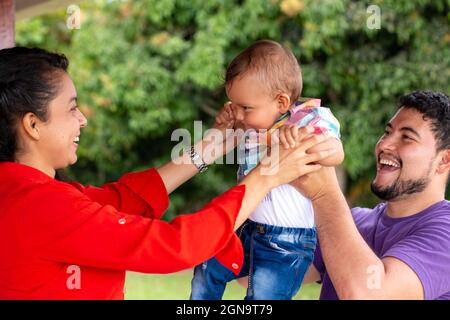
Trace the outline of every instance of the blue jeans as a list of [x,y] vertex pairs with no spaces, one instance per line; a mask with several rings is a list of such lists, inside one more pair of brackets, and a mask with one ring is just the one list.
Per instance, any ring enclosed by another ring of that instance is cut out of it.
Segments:
[[192,281],[191,300],[220,300],[223,295],[227,282],[248,275],[249,281],[245,300],[290,300],[298,292],[306,272],[313,259],[316,243],[316,228],[290,228],[266,225],[248,220],[236,231],[241,240],[244,248],[244,265],[239,275],[237,276],[213,258],[195,267]]

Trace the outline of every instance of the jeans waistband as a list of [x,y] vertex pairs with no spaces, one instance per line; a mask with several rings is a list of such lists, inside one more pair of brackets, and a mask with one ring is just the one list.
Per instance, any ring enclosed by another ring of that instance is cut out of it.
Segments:
[[256,230],[257,233],[262,234],[267,234],[278,235],[282,234],[286,235],[287,234],[302,235],[314,237],[316,236],[316,228],[304,228],[286,227],[270,225],[265,224],[253,221],[248,219],[244,223],[241,228],[248,228],[248,231]]

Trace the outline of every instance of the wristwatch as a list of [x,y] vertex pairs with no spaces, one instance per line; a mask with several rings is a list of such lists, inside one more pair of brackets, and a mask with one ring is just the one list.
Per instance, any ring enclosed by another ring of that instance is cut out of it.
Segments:
[[191,146],[191,148],[189,154],[193,164],[194,164],[199,172],[202,173],[208,169],[208,167],[197,152],[195,150],[194,146]]

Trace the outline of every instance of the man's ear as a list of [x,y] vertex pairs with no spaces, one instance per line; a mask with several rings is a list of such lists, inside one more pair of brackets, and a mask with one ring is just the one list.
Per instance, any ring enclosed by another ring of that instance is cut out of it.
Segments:
[[440,160],[436,170],[437,173],[442,174],[448,172],[450,168],[450,149],[447,149],[442,151],[441,160]]
[[289,109],[291,103],[290,98],[288,94],[282,93],[277,96],[277,101],[280,113],[286,113]]
[[34,113],[28,112],[28,113],[24,115],[21,122],[23,129],[23,130],[31,139],[35,140],[39,140],[40,137],[39,126],[42,122]]

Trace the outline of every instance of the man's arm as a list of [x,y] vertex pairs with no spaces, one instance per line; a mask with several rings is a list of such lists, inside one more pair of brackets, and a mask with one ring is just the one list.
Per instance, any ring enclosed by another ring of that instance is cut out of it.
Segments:
[[304,195],[312,199],[322,256],[329,276],[340,299],[424,299],[424,293],[422,284],[415,272],[407,265],[398,259],[389,257],[382,259],[378,258],[362,237],[358,231],[344,196],[340,190],[334,168],[323,168],[316,174],[310,174],[305,179],[301,178],[294,183]]

